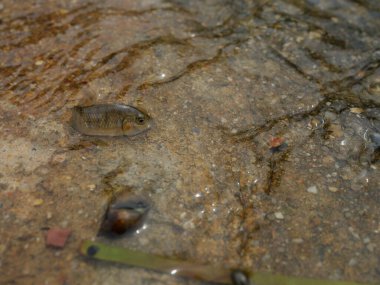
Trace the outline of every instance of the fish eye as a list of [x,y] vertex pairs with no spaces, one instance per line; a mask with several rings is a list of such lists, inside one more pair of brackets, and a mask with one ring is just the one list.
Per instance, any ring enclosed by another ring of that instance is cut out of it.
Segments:
[[142,116],[138,116],[137,118],[136,116],[135,122],[138,124],[144,124],[145,120],[146,119]]

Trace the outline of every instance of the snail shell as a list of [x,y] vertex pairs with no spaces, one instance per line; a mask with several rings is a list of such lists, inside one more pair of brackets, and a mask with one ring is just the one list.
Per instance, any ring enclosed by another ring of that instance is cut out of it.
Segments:
[[100,228],[99,234],[112,237],[116,237],[121,236],[125,234],[134,232],[138,229],[144,224],[145,218],[150,208],[150,203],[146,200],[142,198],[135,198],[137,197],[118,201],[116,201],[110,204],[107,210]]
[[251,285],[251,283],[247,274],[247,273],[244,272],[240,270],[233,270],[231,273],[231,280],[233,284],[234,285]]

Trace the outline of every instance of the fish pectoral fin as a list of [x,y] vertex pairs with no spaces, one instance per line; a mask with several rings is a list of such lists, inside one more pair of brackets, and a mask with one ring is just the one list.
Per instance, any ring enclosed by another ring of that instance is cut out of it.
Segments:
[[124,132],[128,131],[133,127],[131,122],[129,121],[131,120],[125,119],[124,118],[122,125],[122,129]]

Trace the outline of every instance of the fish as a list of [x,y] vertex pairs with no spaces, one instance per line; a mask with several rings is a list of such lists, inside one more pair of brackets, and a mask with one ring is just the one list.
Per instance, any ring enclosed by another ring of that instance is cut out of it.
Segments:
[[98,104],[100,105],[84,106],[75,106],[72,110],[72,115],[70,123],[71,127],[82,134],[92,136],[134,136],[150,129],[152,124],[152,118],[143,111],[129,105],[117,104]]

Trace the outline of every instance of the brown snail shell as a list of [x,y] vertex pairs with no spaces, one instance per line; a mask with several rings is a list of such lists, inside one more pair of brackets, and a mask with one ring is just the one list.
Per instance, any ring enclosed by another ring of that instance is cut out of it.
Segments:
[[112,202],[109,206],[107,210],[100,228],[99,235],[103,235],[111,237],[116,237],[121,236],[125,234],[131,233],[139,229],[144,223],[147,214],[150,208],[150,203],[146,199],[133,197],[133,198]]
[[233,270],[231,273],[231,280],[233,284],[234,285],[251,285],[251,283],[249,279],[249,277],[247,273],[241,270]]

